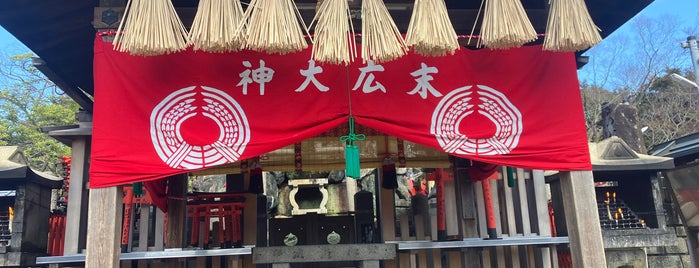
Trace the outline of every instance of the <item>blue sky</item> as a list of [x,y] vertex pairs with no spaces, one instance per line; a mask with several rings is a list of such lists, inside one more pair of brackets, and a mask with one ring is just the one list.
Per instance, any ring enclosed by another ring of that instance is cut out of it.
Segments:
[[[614,37],[626,35],[629,36],[636,36],[632,28],[633,21],[641,17],[645,17],[654,20],[661,20],[665,17],[669,16],[678,21],[680,25],[676,25],[677,32],[672,33],[668,33],[667,39],[680,40],[685,40],[689,35],[682,30],[693,27],[699,30],[699,0],[656,0],[648,6],[642,11],[602,41],[598,50],[590,50],[583,55],[589,56],[590,63],[578,71],[578,75],[581,81],[588,80],[594,80],[595,70],[591,67],[596,59],[600,59],[594,54],[599,52],[600,58],[604,56],[607,49],[606,43],[615,42]],[[691,58],[688,50],[682,48],[679,41],[672,43],[667,49],[678,50],[682,53],[687,53],[686,61],[681,62],[683,69],[691,68]],[[699,36],[699,32],[691,32],[688,34]],[[626,60],[634,60],[628,58]]]

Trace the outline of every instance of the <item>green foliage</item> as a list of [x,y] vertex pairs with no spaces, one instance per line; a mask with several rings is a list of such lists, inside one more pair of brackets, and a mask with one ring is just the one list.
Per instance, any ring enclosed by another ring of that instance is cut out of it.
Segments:
[[0,145],[11,145],[18,146],[30,161],[30,166],[36,170],[58,174],[60,168],[55,165],[63,155],[70,155],[70,148],[43,133],[39,127],[67,125],[75,124],[75,114],[79,107],[72,99],[65,95],[49,80],[30,64],[33,54],[24,54],[3,58],[0,62]]

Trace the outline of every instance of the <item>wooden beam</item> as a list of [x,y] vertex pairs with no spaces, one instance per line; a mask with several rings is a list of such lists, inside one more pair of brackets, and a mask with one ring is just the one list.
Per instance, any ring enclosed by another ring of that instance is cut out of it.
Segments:
[[166,232],[166,240],[165,244],[166,248],[182,248],[184,245],[184,236],[186,212],[186,202],[187,182],[188,178],[186,174],[179,175],[176,175],[168,178],[168,198],[167,202],[168,208],[167,216],[168,216]]
[[[548,201],[546,195],[544,171],[542,170],[532,170],[532,179],[534,191],[534,196],[536,212],[536,222],[538,231],[540,236],[551,236],[552,234],[551,223],[549,219]],[[541,250],[542,258],[544,259],[543,268],[549,268],[557,264],[557,262],[551,262],[552,254],[554,258],[556,253],[555,251],[556,247],[542,247]]]
[[85,267],[115,268],[119,267],[121,226],[122,212],[122,199],[123,195],[121,187],[110,187],[106,188],[98,188],[90,190],[89,199],[88,221],[87,230],[87,241],[85,263]]
[[[184,247],[185,222],[187,209],[186,208],[186,198],[188,177],[187,174],[180,174],[168,178],[168,195],[167,205],[168,209],[167,216],[165,246],[167,248],[176,248],[180,249]],[[185,267],[184,259],[168,259],[166,262],[167,266],[172,268]]]
[[[479,11],[478,9],[449,9],[448,14],[457,34],[466,35],[470,34],[475,22],[476,30],[475,35],[479,35],[480,21],[476,21]],[[404,3],[393,5],[389,4],[389,12],[396,25],[401,32],[406,32],[409,24],[412,13],[412,5],[406,5]],[[116,17],[121,18],[124,12],[123,8],[111,5],[109,6],[95,7],[93,24],[96,29],[104,29],[117,28],[120,22],[107,20],[110,24],[105,23],[103,15],[106,10],[110,10],[117,13]],[[543,9],[527,9],[526,12],[537,33],[544,33],[548,16],[547,10]],[[189,29],[196,14],[197,7],[175,7],[179,17],[185,26]],[[299,11],[305,22],[310,22],[315,16],[315,9],[316,3],[297,4]],[[354,31],[361,34],[361,20],[353,19]],[[351,6],[350,9],[355,10],[360,10],[359,6],[355,7]]]
[[392,241],[396,240],[395,233],[395,210],[394,189],[386,189],[382,187],[379,192],[381,217],[380,227],[381,229],[382,237],[381,242]]
[[85,201],[87,198],[86,190],[84,186],[88,174],[86,165],[87,161],[87,155],[89,144],[87,137],[77,137],[71,144],[72,151],[71,158],[71,177],[69,191],[68,195],[69,199],[67,206],[66,225],[64,244],[64,255],[68,255],[82,253],[81,250],[85,248],[86,236],[85,238],[86,231],[85,227],[87,222],[87,204]]
[[562,194],[570,246],[573,267],[587,268],[594,267],[606,267],[606,262],[599,218],[594,187],[593,176],[591,171],[571,171],[560,173],[561,188]]

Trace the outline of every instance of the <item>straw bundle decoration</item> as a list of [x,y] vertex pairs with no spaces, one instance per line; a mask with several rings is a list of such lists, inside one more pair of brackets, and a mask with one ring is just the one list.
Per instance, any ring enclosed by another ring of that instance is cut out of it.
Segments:
[[196,15],[189,33],[189,40],[194,50],[201,50],[209,52],[217,52],[238,51],[244,47],[244,40],[243,31],[238,29],[243,20],[243,9],[240,0],[200,0]]
[[486,0],[481,29],[481,43],[486,47],[494,49],[505,49],[515,47],[519,47],[526,43],[533,41],[537,39],[537,34],[525,12],[520,0]]
[[450,19],[447,10],[444,0],[415,0],[413,11],[406,36],[406,44],[412,47],[415,53],[426,56],[443,56],[449,54],[454,54],[455,50],[459,48],[458,38]]
[[148,56],[167,54],[183,50],[187,48],[188,44],[188,36],[185,28],[176,13],[175,9],[170,0],[129,0],[126,6],[123,17],[118,28],[113,44],[115,49],[121,52],[127,52],[133,55]]
[[372,60],[378,63],[394,60],[407,54],[408,48],[402,36],[390,15],[382,0],[363,0],[361,10],[362,18],[362,58],[364,62]]
[[246,47],[252,50],[273,54],[274,53],[283,54],[297,52],[307,48],[308,44],[304,36],[304,32],[308,35],[308,30],[293,0],[252,0],[244,15],[244,22],[247,22],[246,37],[247,42]]
[[357,55],[354,37],[355,34],[351,19],[349,7],[347,0],[320,0],[312,25],[316,22],[315,33],[315,43],[312,49],[312,57],[315,61],[325,63],[348,65],[353,62]]
[[590,16],[584,0],[551,0],[551,4],[547,24],[546,34],[544,40],[544,49],[555,51],[574,51],[586,49],[600,42],[602,39],[599,33],[600,29],[595,24]]

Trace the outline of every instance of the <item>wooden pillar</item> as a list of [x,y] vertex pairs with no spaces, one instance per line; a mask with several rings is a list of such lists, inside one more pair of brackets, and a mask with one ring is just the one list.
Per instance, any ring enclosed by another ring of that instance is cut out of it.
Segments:
[[[186,216],[186,199],[188,176],[187,174],[180,174],[168,178],[168,198],[167,203],[168,209],[167,216],[165,246],[167,248],[176,248],[180,249],[184,247],[184,239]],[[185,267],[184,259],[168,259],[166,262],[167,266],[172,268]]]
[[81,137],[74,138],[71,145],[72,150],[71,161],[70,188],[69,189],[66,216],[66,228],[64,242],[64,255],[69,255],[81,253],[81,250],[85,248],[86,242],[87,206],[88,191],[85,187],[88,176],[88,170],[87,161],[89,149],[89,137]]
[[173,176],[168,178],[168,197],[167,204],[168,208],[167,217],[166,240],[165,244],[166,248],[182,248],[184,245],[184,236],[186,213],[186,208],[187,174]]
[[122,191],[121,187],[110,187],[106,188],[90,189],[87,232],[87,241],[85,263],[86,267],[115,268],[119,267],[120,249],[120,239],[122,212]]
[[561,172],[560,177],[562,194],[570,246],[573,267],[578,268],[585,268],[606,267],[606,262],[604,249],[594,187],[593,176],[591,171],[573,171],[569,172]]
[[[550,223],[549,216],[548,203],[546,195],[544,171],[542,170],[532,170],[532,179],[534,191],[534,196],[536,211],[536,220],[537,228],[539,231],[539,236],[552,236],[551,221]],[[550,261],[552,256],[556,256],[555,246],[547,248],[546,246],[541,248],[542,259],[544,260],[543,264],[543,268],[548,268],[558,264],[554,264]]]

